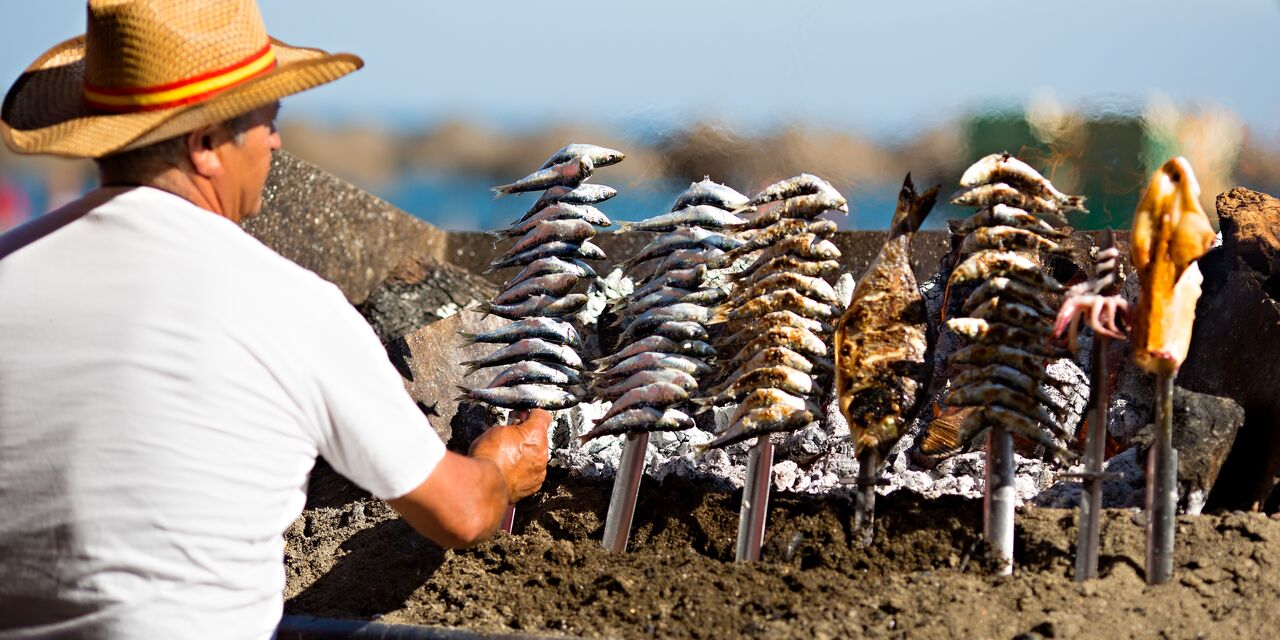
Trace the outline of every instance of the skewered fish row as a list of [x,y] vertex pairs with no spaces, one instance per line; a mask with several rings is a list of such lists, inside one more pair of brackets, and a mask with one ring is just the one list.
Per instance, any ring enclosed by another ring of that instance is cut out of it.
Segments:
[[[1067,211],[1083,211],[1083,197],[1065,195],[1031,167],[1006,153],[986,156],[965,171],[960,181],[965,190],[953,197],[953,204],[979,206],[979,211],[951,228],[964,236],[958,247],[960,261],[947,280],[947,299],[961,299],[960,315],[946,320],[947,327],[969,343],[949,355],[949,363],[961,372],[953,378],[944,402],[951,407],[974,407],[960,424],[934,423],[958,429],[954,437],[924,439],[920,451],[931,455],[947,452],[929,449],[942,443],[964,445],[988,427],[996,426],[1033,441],[1062,457],[1071,457],[1064,441],[1070,436],[1063,422],[1068,412],[1040,387],[1057,382],[1045,373],[1050,363],[1068,354],[1050,342],[1057,298],[1065,289],[1044,269],[1044,257],[1067,252],[1058,242],[1069,234],[1044,220],[1060,221]],[[963,298],[955,294],[962,289],[970,290]]]
[[707,448],[721,447],[771,432],[794,431],[822,418],[821,394],[832,368],[830,357],[831,324],[842,311],[839,298],[824,277],[838,271],[840,252],[830,240],[837,225],[817,217],[828,211],[848,212],[847,201],[829,182],[808,173],[767,186],[748,203],[756,215],[736,227],[744,242],[712,262],[712,268],[723,268],[755,256],[747,266],[732,276],[736,286],[710,322],[719,325],[721,337],[716,341],[717,352],[736,354],[715,384],[707,385],[701,402],[706,407],[738,403],[727,427],[719,432]]
[[742,244],[721,232],[728,226],[745,223],[731,212],[747,205],[748,198],[730,187],[705,179],[692,185],[677,197],[670,212],[639,222],[621,224],[618,233],[642,231],[660,233],[647,246],[622,263],[638,287],[619,302],[620,350],[595,362],[599,366],[594,379],[595,396],[612,402],[611,408],[584,437],[584,441],[600,436],[637,432],[684,430],[695,425],[688,412],[680,409],[696,394],[699,379],[712,371],[709,362],[717,352],[707,341],[706,322],[711,316],[711,307],[725,298],[724,290],[706,285],[707,263]]
[[495,197],[534,191],[544,191],[532,207],[506,229],[489,233],[499,242],[515,240],[507,250],[492,261],[486,273],[508,268],[521,268],[492,300],[479,306],[481,311],[513,321],[508,325],[480,334],[462,334],[465,341],[507,345],[482,358],[461,363],[470,373],[483,368],[504,367],[485,388],[461,388],[460,398],[516,410],[539,408],[558,411],[578,404],[585,395],[581,354],[583,339],[568,317],[586,305],[587,295],[573,292],[582,279],[596,276],[595,270],[584,261],[605,259],[605,253],[591,242],[598,227],[608,227],[613,222],[595,206],[617,194],[612,188],[584,183],[597,168],[619,163],[625,156],[622,152],[587,144],[570,144],[549,157],[538,170],[516,182],[494,188]]
[[963,240],[952,245],[961,262],[949,273],[941,307],[945,316],[953,292],[968,289],[958,316],[946,321],[949,330],[968,344],[948,354],[949,368],[961,372],[951,378],[943,403],[960,408],[963,418],[933,421],[919,448],[926,455],[946,452],[944,444],[957,448],[989,430],[985,466],[983,532],[1003,575],[1013,572],[1015,493],[1012,434],[1032,440],[1061,458],[1073,457],[1066,448],[1068,407],[1040,385],[1050,385],[1061,391],[1062,382],[1049,375],[1049,365],[1067,353],[1049,343],[1057,297],[1065,288],[1046,272],[1044,258],[1067,251],[1057,242],[1064,236],[1045,220],[1061,225],[1066,211],[1083,210],[1083,198],[1063,194],[1032,168],[1008,154],[991,154],[971,166],[960,179],[966,190],[953,197],[953,204],[980,207],[979,212],[951,228]]

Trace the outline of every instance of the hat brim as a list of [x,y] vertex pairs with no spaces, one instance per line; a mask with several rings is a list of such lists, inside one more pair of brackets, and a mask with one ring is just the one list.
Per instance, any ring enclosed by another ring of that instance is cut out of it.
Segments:
[[84,35],[56,45],[30,65],[9,91],[0,110],[0,136],[11,150],[25,154],[48,154],[71,157],[96,158],[143,146],[234,117],[285,97],[332,81],[362,67],[364,62],[355,55],[343,53],[331,54],[320,50],[290,46],[275,39],[271,40],[277,63],[276,68],[199,102],[167,110],[117,114],[96,112],[87,107],[83,98],[84,78]]

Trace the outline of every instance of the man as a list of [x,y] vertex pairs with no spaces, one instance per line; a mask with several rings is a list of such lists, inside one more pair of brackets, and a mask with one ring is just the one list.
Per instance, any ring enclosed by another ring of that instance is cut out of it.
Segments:
[[97,158],[103,187],[0,238],[0,637],[270,637],[281,615],[283,532],[304,505],[306,477],[318,454],[376,496],[386,499],[422,534],[446,546],[469,546],[492,534],[509,504],[539,489],[546,472],[548,413],[536,412],[520,425],[495,428],[476,441],[469,457],[446,452],[368,327],[335,287],[269,250],[234,224],[258,210],[272,150],[281,145],[273,124],[279,98],[331,81],[362,66],[355,56],[295,48],[268,38],[253,0],[89,0],[87,35],[62,43],[39,58],[10,89],[0,113],[0,135],[14,151]]

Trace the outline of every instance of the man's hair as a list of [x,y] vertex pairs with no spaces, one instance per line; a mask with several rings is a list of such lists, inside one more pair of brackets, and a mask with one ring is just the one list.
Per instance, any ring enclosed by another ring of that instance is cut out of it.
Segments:
[[[186,137],[186,133],[138,148],[94,159],[103,183],[144,182],[170,167],[184,167],[188,165]],[[233,133],[235,145],[243,145],[245,138],[245,134],[254,124],[254,112],[250,111],[236,116],[223,122],[222,126]]]

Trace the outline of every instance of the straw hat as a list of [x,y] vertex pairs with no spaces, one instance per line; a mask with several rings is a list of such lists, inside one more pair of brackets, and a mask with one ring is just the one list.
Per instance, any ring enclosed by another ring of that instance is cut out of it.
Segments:
[[355,55],[288,46],[268,36],[254,0],[89,0],[87,34],[59,43],[32,63],[8,91],[0,113],[0,134],[9,148],[19,153],[87,157],[99,157],[139,147],[237,116],[289,95],[332,81],[361,67],[364,62]]

